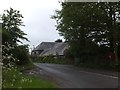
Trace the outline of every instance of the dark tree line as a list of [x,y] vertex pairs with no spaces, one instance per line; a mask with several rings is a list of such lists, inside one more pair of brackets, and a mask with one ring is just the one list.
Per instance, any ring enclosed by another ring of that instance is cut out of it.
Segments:
[[[56,12],[54,16],[52,18],[56,20],[57,24],[56,27],[59,32],[60,35],[64,37],[69,44],[70,46],[69,52],[73,52],[72,53],[74,57],[79,57],[79,58],[87,54],[87,55],[89,59],[89,55],[92,54],[95,56],[97,54],[105,55],[105,53],[107,58],[108,53],[111,52],[113,53],[115,57],[114,60],[117,64],[118,62],[118,53],[120,53],[119,49],[120,47],[120,2],[106,2],[102,3],[98,2],[91,3],[81,2],[82,3],[74,2],[61,2],[62,10],[56,10]],[[83,59],[83,61],[85,60],[87,59]]]

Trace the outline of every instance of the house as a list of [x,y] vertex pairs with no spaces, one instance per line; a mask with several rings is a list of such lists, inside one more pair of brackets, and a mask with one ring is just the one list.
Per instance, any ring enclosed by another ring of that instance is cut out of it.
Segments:
[[68,48],[68,44],[64,42],[42,42],[42,43],[37,46],[37,47],[33,49],[31,54],[34,56],[49,56],[50,55],[55,56],[59,55],[57,56],[63,56],[64,55],[64,51]]

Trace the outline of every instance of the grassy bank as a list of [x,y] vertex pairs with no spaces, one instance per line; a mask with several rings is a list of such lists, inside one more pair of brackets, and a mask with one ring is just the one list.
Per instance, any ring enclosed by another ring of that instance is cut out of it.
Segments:
[[35,67],[34,65],[30,65],[30,63],[28,67],[27,65],[25,66],[23,67],[25,68],[16,67],[18,68],[4,68],[3,71],[3,89],[12,88],[53,88],[57,87],[53,84],[49,82],[44,80],[39,77],[32,75],[26,75],[20,71],[24,69],[29,69]]

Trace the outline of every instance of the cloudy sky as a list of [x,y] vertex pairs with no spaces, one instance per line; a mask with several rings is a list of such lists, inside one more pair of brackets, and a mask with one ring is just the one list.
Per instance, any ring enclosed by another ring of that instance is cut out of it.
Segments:
[[56,23],[55,20],[51,19],[51,15],[54,15],[55,12],[53,12],[57,9],[60,10],[61,8],[60,3],[59,5],[58,0],[1,0],[0,3],[0,14],[2,14],[4,10],[9,9],[11,6],[14,9],[19,10],[24,17],[23,21],[25,25],[25,27],[20,28],[26,33],[28,38],[31,41],[28,43],[32,49],[33,45],[35,46],[44,41],[55,41],[55,40],[60,38],[61,39],[63,38],[59,36],[58,32],[57,32],[55,27]]

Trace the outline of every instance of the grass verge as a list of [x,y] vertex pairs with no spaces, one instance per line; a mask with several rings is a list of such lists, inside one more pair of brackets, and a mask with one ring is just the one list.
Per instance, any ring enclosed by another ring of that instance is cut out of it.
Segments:
[[[15,68],[7,68],[3,70],[3,88],[2,86],[3,89],[12,88],[22,88],[20,89],[25,88],[55,88],[57,87],[53,84],[49,82],[42,79],[39,78],[41,77],[37,77],[33,75],[34,76],[29,76],[25,75],[21,72],[19,71],[22,69],[18,68],[14,69]],[[26,65],[24,68],[27,69],[29,68],[30,70],[30,67],[35,67],[33,65],[31,66],[31,65],[27,67]]]

